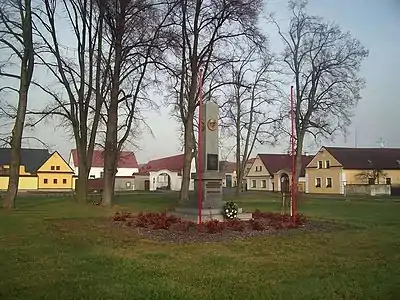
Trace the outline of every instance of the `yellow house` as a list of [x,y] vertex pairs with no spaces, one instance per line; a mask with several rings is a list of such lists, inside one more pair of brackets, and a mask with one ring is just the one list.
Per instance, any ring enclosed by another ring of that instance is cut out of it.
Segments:
[[[271,191],[280,191],[286,188],[289,188],[292,176],[292,157],[288,154],[258,154],[250,168],[246,176],[248,190]],[[302,155],[302,168],[298,184],[298,188],[300,191],[304,191],[306,186],[305,167],[313,157],[306,155]]]
[[[19,190],[25,191],[27,190],[48,189],[71,189],[73,184],[72,178],[74,173],[72,170],[58,152],[51,154],[45,149],[21,149],[21,159],[19,185]],[[7,148],[0,148],[0,190],[8,190],[9,172],[11,157],[11,149]]]
[[378,148],[352,148],[330,147],[322,147],[306,167],[307,189],[309,193],[344,194],[346,184],[377,184],[400,185],[400,149]]
[[67,162],[63,159],[61,155],[56,151],[40,166],[36,172],[38,179],[38,189],[54,189],[58,190],[63,189],[73,189],[74,186],[73,179],[74,172]]

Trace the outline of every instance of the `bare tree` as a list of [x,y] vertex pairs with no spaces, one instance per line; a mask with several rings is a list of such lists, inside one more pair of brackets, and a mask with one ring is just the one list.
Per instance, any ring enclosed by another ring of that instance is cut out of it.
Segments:
[[[311,16],[306,13],[307,0],[289,1],[289,8],[292,15],[287,33],[282,31],[277,23],[279,33],[285,45],[285,50],[283,54],[283,61],[287,67],[294,81],[295,99],[296,159],[295,180],[296,184],[300,175],[302,154],[304,141],[307,134],[315,138],[331,138],[337,133],[344,132],[351,121],[352,111],[360,99],[360,92],[366,84],[358,74],[363,59],[368,56],[368,52],[357,39],[353,38],[348,32],[343,32],[339,26],[316,16]],[[288,106],[285,111],[289,111]]]
[[[43,67],[53,75],[57,82],[62,88],[62,92],[56,90],[49,85],[37,84],[41,89],[52,97],[54,101],[43,110],[29,112],[41,117],[30,125],[34,126],[48,116],[58,116],[63,118],[72,129],[78,156],[78,177],[76,185],[77,200],[85,202],[87,195],[87,182],[90,170],[96,137],[96,133],[100,117],[100,112],[103,102],[104,96],[107,92],[107,70],[104,66],[108,60],[104,55],[103,47],[104,21],[104,0],[44,0],[43,4],[35,15],[34,23],[35,34],[39,36],[42,44],[41,48],[37,52],[37,57]],[[59,33],[59,16],[64,16],[69,26],[71,26],[76,48],[71,49],[63,44],[64,38]],[[89,122],[89,116],[92,116],[92,123]],[[63,93],[67,95],[64,100]],[[77,55],[72,56],[71,52]]]
[[[178,92],[174,95],[175,105],[184,128],[184,164],[180,198],[181,202],[187,201],[189,196],[190,170],[191,162],[195,153],[194,124],[195,113],[198,102],[198,79],[200,68],[204,70],[203,78],[205,90],[214,73],[220,71],[220,65],[229,60],[226,56],[225,50],[230,47],[239,39],[245,38],[251,40],[255,43],[263,43],[264,41],[258,30],[258,21],[263,5],[263,0],[244,0],[236,1],[214,0],[184,0],[178,1],[180,9],[170,16],[175,25],[172,34],[176,38],[171,44],[170,60],[164,65]],[[208,97],[204,97],[206,101],[212,97],[212,92]]]
[[18,95],[18,106],[16,112],[15,121],[12,132],[10,144],[11,146],[11,155],[10,170],[7,194],[2,205],[7,208],[11,208],[15,207],[15,199],[18,191],[19,175],[19,171],[21,159],[21,144],[23,133],[28,100],[28,93],[33,75],[34,65],[34,48],[32,30],[32,15],[31,0],[5,0],[0,3],[0,48],[3,52],[6,47],[10,54],[10,60],[16,57],[19,61],[20,68],[19,73],[9,73],[4,70],[4,65],[0,64],[0,76],[5,77],[19,81],[19,87],[16,89],[10,86],[5,88],[15,91]]
[[375,164],[371,161],[369,161],[369,162],[371,169],[362,171],[356,174],[355,177],[362,181],[363,182],[369,184],[380,184],[380,178],[384,178],[388,175],[387,174],[379,165]]
[[[115,179],[119,154],[131,131],[132,124],[137,116],[137,108],[143,101],[149,99],[145,93],[147,87],[153,83],[148,77],[151,67],[161,56],[167,45],[168,36],[164,33],[170,25],[168,18],[169,14],[174,10],[176,3],[167,1],[135,0],[114,0],[107,3],[105,16],[109,38],[110,53],[112,53],[112,63],[109,67],[111,87],[110,96],[106,104],[107,111],[104,162],[104,182],[103,205],[111,205],[114,193]],[[124,132],[118,140],[119,118],[118,114],[121,105],[125,106],[129,112],[122,127]]]
[[280,82],[275,78],[278,70],[275,67],[275,59],[263,47],[261,50],[254,48],[242,47],[239,62],[230,64],[230,69],[226,72],[229,77],[223,75],[222,80],[233,81],[232,85],[228,86],[226,100],[221,104],[223,133],[228,136],[234,137],[237,181],[236,194],[238,195],[242,188],[242,183],[247,162],[254,148],[258,145],[275,144],[280,133],[279,129],[282,118],[279,111],[279,106],[281,93],[280,88]]

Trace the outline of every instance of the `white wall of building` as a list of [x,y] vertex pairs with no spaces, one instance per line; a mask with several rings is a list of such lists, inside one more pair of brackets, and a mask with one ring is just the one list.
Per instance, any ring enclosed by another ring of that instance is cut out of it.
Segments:
[[[167,186],[168,185],[168,175],[169,176],[171,181],[171,190],[176,191],[180,191],[181,187],[182,180],[182,176],[178,176],[178,172],[175,172],[167,170],[158,170],[160,171],[149,172],[150,174],[149,178],[150,182],[150,191],[154,191],[157,190],[157,187]],[[191,166],[191,172],[189,173],[195,173],[196,171],[195,165],[195,161],[193,158]],[[189,185],[189,190],[192,191],[194,190],[194,181],[195,180],[191,179]],[[167,176],[166,176],[162,174],[167,174]]]
[[[139,172],[138,168],[118,168],[117,177],[126,176],[132,176],[133,173],[137,173]],[[103,167],[92,167],[90,171],[89,178],[101,178],[104,171],[103,172]],[[78,175],[79,171],[78,172],[78,167],[75,167],[73,160],[72,153],[70,155],[69,162],[68,162],[70,166],[74,171],[75,175]]]

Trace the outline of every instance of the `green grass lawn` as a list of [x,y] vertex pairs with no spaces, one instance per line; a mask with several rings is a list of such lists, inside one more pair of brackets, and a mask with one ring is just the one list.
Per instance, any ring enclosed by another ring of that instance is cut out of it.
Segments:
[[[18,200],[16,211],[0,211],[0,299],[336,299],[400,299],[400,202],[389,200],[353,200],[346,202],[341,199],[320,199],[315,196],[301,199],[301,212],[313,218],[327,219],[350,224],[349,229],[314,233],[297,232],[289,235],[258,238],[220,243],[178,245],[141,239],[128,231],[108,226],[104,219],[117,210],[142,211],[160,211],[174,207],[176,195],[172,194],[137,194],[120,196],[114,208],[106,208],[77,204],[67,199],[46,197],[35,197]],[[279,201],[275,195],[253,195],[236,200],[249,212],[255,209],[279,211]]]

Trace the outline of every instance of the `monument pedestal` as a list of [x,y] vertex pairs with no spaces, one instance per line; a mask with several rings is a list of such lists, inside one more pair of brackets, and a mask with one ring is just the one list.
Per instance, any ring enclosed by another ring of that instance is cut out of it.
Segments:
[[[225,203],[222,199],[222,179],[223,175],[217,172],[205,172],[202,180],[203,186],[203,196],[202,211],[201,213],[203,222],[213,220],[224,221],[223,207]],[[198,207],[199,185],[198,175],[196,173],[193,177],[194,181],[195,192],[188,202],[183,204],[175,209],[174,215],[184,219],[199,223]],[[238,211],[237,218],[241,220],[249,220],[253,217],[251,213],[243,213],[243,209],[239,207]]]

